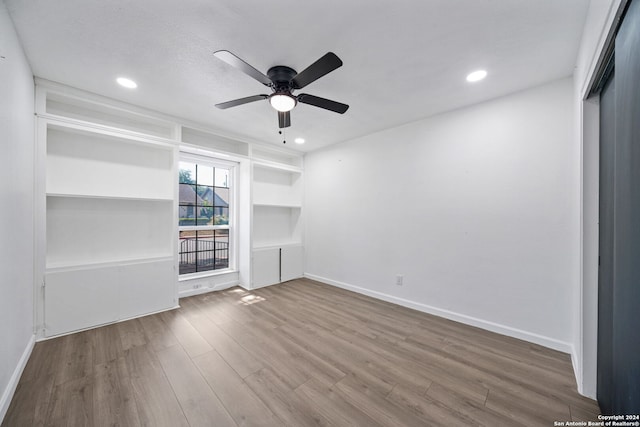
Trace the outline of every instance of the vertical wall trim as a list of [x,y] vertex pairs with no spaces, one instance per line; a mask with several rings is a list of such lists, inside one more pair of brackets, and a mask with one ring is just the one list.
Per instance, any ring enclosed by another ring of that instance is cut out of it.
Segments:
[[4,391],[0,400],[0,424],[5,416],[15,392],[21,376],[29,359],[35,344],[35,335],[32,335],[28,342],[26,347]]

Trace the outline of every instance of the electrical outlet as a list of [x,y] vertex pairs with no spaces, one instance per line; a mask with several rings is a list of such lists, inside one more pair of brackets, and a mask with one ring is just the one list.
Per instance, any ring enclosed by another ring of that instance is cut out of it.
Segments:
[[401,275],[396,275],[396,285],[398,286],[402,286],[403,284],[403,276]]

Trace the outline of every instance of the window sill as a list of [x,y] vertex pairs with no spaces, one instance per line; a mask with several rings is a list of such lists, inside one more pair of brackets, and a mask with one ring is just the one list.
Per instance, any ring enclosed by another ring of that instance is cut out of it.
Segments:
[[238,270],[229,268],[228,269],[216,270],[194,273],[179,275],[178,282],[182,282],[192,280],[215,276],[220,276],[230,274],[238,273]]

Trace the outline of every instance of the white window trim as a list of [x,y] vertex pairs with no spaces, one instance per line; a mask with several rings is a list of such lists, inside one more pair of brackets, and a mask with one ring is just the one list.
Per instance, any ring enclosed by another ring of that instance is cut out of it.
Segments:
[[[211,270],[191,273],[178,274],[178,280],[181,281],[225,274],[234,273],[238,271],[237,263],[238,255],[238,234],[236,228],[238,212],[236,208],[238,199],[237,195],[238,187],[237,183],[239,162],[222,159],[214,153],[210,155],[204,154],[196,154],[180,150],[179,161],[192,162],[208,166],[228,168],[229,172],[229,225],[182,226],[178,225],[178,232],[176,238],[178,241],[178,250],[177,255],[179,259],[179,236],[181,231],[201,230],[229,230],[229,244],[232,248],[229,252],[229,267],[224,269]],[[177,209],[175,221],[179,221],[179,208]],[[179,200],[177,204],[179,207]]]

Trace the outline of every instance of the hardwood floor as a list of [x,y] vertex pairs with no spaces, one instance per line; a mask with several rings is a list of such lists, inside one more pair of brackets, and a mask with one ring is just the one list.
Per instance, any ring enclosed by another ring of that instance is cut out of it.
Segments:
[[599,410],[595,402],[578,395],[569,356],[536,345],[481,330],[308,280],[303,279],[253,291],[238,288],[182,299],[180,309],[37,343],[23,375],[2,426],[394,426],[534,426],[552,426],[554,421],[595,421]]

